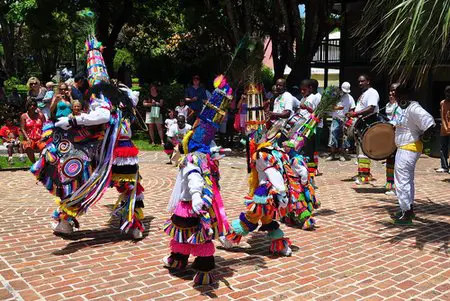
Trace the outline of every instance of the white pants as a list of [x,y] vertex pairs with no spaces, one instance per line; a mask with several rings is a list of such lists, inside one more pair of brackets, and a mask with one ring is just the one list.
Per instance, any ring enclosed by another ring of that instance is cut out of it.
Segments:
[[414,178],[415,168],[417,161],[420,157],[421,153],[409,151],[407,150],[398,149],[395,157],[394,178],[396,188],[396,192],[401,210],[404,211],[410,210],[412,203],[413,205],[414,199],[415,190],[414,183]]

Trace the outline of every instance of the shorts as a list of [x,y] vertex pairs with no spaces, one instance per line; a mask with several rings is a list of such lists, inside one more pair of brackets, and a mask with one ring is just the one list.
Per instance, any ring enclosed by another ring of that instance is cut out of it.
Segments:
[[24,141],[22,142],[24,149],[28,149],[37,150],[41,151],[45,146],[45,143],[39,140],[31,140],[27,141]]
[[151,112],[146,112],[146,116],[145,123],[148,124],[162,124],[163,122],[161,113],[158,117],[151,117]]
[[343,131],[344,129],[344,123],[342,120],[338,119],[333,119],[331,123],[329,140],[328,145],[329,147],[334,148],[349,148],[348,143],[346,139],[344,139]]
[[9,145],[12,145],[14,147],[18,147],[20,146],[20,142],[18,141],[15,141],[11,142],[4,142],[3,145],[5,147],[9,147]]

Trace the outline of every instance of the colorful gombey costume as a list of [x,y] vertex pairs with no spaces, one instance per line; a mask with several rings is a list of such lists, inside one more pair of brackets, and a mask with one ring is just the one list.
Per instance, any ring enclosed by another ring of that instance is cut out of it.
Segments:
[[265,123],[260,121],[265,120],[262,103],[262,97],[254,96],[262,91],[255,85],[250,85],[247,91],[248,111],[253,113],[248,116],[246,129],[248,134],[247,151],[247,161],[249,169],[249,194],[243,199],[247,210],[241,213],[238,219],[232,221],[232,230],[221,243],[227,248],[239,243],[243,237],[256,230],[261,222],[260,231],[267,231],[267,237],[271,239],[270,252],[287,256],[291,255],[290,241],[279,227],[279,223],[274,220],[277,216],[282,216],[287,213],[286,208],[291,198],[297,198],[298,186],[293,180],[295,176],[289,165],[289,157],[280,149],[273,146],[271,142],[267,141]]
[[298,198],[293,200],[288,207],[288,214],[284,221],[288,224],[292,224],[300,226],[305,230],[310,230],[314,229],[316,222],[313,216],[314,209],[318,209],[320,207],[320,203],[317,199],[315,193],[309,173],[306,159],[298,153],[299,148],[299,144],[295,142],[295,140],[284,141],[283,145],[285,150],[289,156],[290,160],[290,164],[296,178],[296,182],[300,185],[300,190],[298,194]]
[[[120,201],[130,204],[127,208],[132,208],[131,214],[126,210],[121,211],[128,222],[123,228],[126,232],[132,226],[140,228],[136,219],[143,216],[134,214],[134,208],[140,207],[136,200],[142,201],[142,187],[135,185],[138,181],[137,164],[137,148],[132,152],[119,152],[123,142],[130,144],[131,133],[129,126],[133,108],[137,102],[137,96],[124,86],[118,88],[110,84],[108,75],[101,52],[101,43],[93,35],[86,41],[88,81],[91,87],[88,112],[77,116],[59,118],[56,123],[48,123],[45,127],[46,146],[40,158],[31,168],[32,172],[57,199],[59,207],[52,216],[57,222],[54,228],[55,233],[69,234],[73,232],[73,227],[79,228],[78,218],[99,200],[110,185],[116,186],[121,194]],[[122,179],[117,178],[118,170],[123,175],[133,175]]]
[[[122,232],[127,233],[131,230],[134,238],[142,238],[142,234],[145,229],[142,221],[144,217],[143,209],[144,207],[144,197],[143,193],[144,189],[140,182],[141,178],[139,173],[138,156],[139,150],[131,140],[132,135],[131,124],[134,119],[134,114],[127,108],[122,105],[122,109],[124,112],[120,125],[118,140],[114,149],[111,182],[110,186],[114,186],[120,194],[113,210],[113,215],[121,218],[120,227]],[[134,108],[137,104],[139,96],[123,85],[119,85],[119,89],[123,92],[126,92]]]
[[224,76],[220,76],[213,81],[216,88],[210,100],[205,105],[199,116],[199,121],[196,127],[186,135],[183,141],[183,147],[185,156],[180,164],[180,168],[168,207],[168,211],[172,214],[171,218],[164,224],[164,230],[172,239],[170,243],[171,254],[163,259],[165,267],[175,269],[186,268],[190,254],[196,257],[191,267],[197,271],[194,277],[195,284],[209,284],[215,281],[212,271],[215,267],[215,262],[214,258],[215,248],[212,240],[223,236],[229,231],[229,227],[220,194],[218,160],[222,156],[218,154],[219,148],[215,146],[213,139],[224,116],[231,99],[232,92]]

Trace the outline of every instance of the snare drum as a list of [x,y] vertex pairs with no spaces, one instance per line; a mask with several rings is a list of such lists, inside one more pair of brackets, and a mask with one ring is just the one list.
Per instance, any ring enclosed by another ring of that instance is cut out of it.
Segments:
[[280,119],[276,121],[275,121],[267,132],[267,139],[270,140],[271,140],[276,137],[276,136],[282,129],[284,125],[285,121],[285,120]]
[[286,121],[281,131],[284,136],[289,139],[307,122],[307,120],[303,115],[299,114],[294,114]]

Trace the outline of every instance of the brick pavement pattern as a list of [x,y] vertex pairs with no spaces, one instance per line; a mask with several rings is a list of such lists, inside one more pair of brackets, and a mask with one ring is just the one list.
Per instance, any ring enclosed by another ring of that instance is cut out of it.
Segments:
[[[217,300],[430,300],[450,300],[450,261],[449,257],[450,219],[450,175],[435,174],[433,168],[439,165],[438,160],[423,156],[419,161],[416,174],[416,201],[417,219],[412,226],[395,226],[390,222],[389,213],[397,209],[396,198],[384,196],[384,169],[380,162],[376,163],[373,172],[377,180],[371,185],[357,187],[350,179],[358,169],[352,162],[319,162],[324,175],[317,177],[318,193],[323,206],[316,215],[319,227],[314,232],[281,226],[293,242],[293,257],[274,257],[268,252],[269,244],[262,233],[253,233],[243,240],[241,246],[228,251],[218,248],[216,253],[218,285],[194,287],[192,283],[193,271],[188,270],[171,274],[162,265],[161,260],[168,252],[168,237],[162,232],[162,225],[169,216],[165,210],[177,172],[176,168],[165,165],[166,157],[162,152],[144,152],[141,156],[141,169],[144,180],[146,203],[145,211],[147,231],[143,240],[135,242],[120,235],[116,227],[117,221],[109,222],[109,213],[116,198],[116,192],[111,188],[102,200],[81,219],[81,230],[68,239],[54,236],[50,228],[50,216],[55,206],[52,198],[30,173],[23,171],[1,172],[0,225],[1,234],[0,269],[0,300],[205,300],[213,298]],[[246,192],[246,169],[244,157],[229,157],[222,160],[222,191],[229,219],[235,219],[243,208],[242,198]]]

